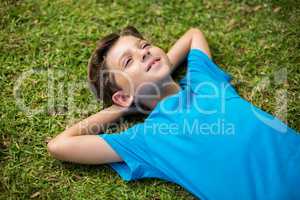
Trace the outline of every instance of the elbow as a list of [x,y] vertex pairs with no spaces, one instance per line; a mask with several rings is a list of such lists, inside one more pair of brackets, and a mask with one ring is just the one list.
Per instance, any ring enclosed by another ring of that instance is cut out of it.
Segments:
[[202,35],[202,31],[198,28],[194,27],[191,27],[189,30],[194,33],[196,32],[197,33],[201,33]]
[[61,152],[60,148],[61,144],[60,146],[59,142],[54,139],[53,139],[49,141],[47,145],[47,149],[50,155],[56,159],[60,159],[60,152]]
[[204,37],[204,33],[198,28],[193,28],[195,27],[191,28],[190,29],[190,30],[192,34],[193,35],[197,35],[203,37]]

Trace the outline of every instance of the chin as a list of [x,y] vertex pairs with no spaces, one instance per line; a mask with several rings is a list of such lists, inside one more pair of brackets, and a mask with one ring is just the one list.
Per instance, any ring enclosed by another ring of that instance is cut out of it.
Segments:
[[161,68],[155,71],[152,71],[154,72],[150,75],[153,77],[156,77],[158,79],[162,79],[167,76],[170,75],[170,67],[166,65],[164,65],[160,67]]

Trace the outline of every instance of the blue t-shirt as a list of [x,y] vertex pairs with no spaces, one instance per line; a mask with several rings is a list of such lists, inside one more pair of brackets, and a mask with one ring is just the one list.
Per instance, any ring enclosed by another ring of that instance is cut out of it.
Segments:
[[204,199],[300,199],[300,137],[295,130],[291,129],[276,118],[256,107],[239,96],[230,83],[230,77],[225,73],[202,51],[195,49],[191,49],[188,55],[188,67],[186,76],[179,81],[181,88],[178,93],[167,97],[159,102],[143,123],[138,124],[118,134],[99,134],[116,152],[125,161],[109,164],[125,181],[153,177],[162,179],[179,184],[199,198]]

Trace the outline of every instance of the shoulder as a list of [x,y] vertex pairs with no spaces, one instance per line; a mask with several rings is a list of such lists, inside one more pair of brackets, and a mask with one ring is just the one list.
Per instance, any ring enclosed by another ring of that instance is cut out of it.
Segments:
[[213,62],[212,58],[208,56],[205,52],[200,49],[196,48],[191,48],[189,52],[187,57],[188,63],[193,63],[194,61],[198,63],[202,61]]

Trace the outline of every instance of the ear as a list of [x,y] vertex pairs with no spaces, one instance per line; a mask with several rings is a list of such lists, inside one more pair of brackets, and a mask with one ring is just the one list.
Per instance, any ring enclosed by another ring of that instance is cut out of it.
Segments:
[[124,93],[124,91],[120,90],[116,92],[115,92],[112,97],[112,102],[113,100],[114,104],[124,107],[128,107],[127,108],[131,106],[133,102],[133,96],[132,96],[128,94]]

